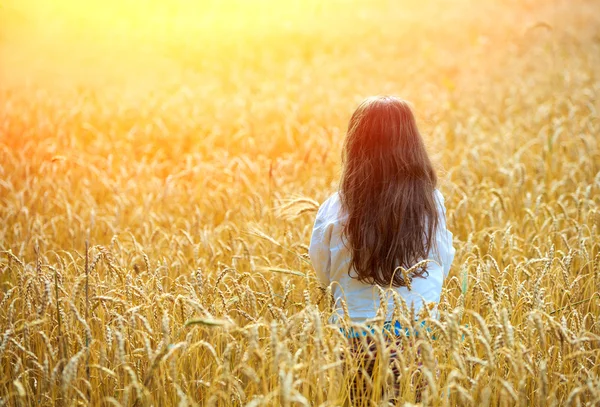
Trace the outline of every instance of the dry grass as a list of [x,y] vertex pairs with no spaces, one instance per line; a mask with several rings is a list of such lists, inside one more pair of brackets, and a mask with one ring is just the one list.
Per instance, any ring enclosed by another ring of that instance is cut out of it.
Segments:
[[[420,400],[425,405],[600,405],[600,167],[599,124],[600,8],[595,1],[484,1],[475,3],[434,0],[413,2],[294,3],[293,7],[257,4],[272,13],[253,25],[242,18],[249,8],[231,15],[235,28],[192,26],[189,20],[161,28],[172,32],[164,39],[139,20],[135,39],[131,27],[116,24],[102,33],[57,24],[47,31],[35,21],[53,10],[32,8],[30,20],[16,18],[11,1],[0,12],[14,14],[2,35],[0,85],[0,405],[331,405],[345,405],[358,362],[342,357],[348,345],[336,327],[328,325],[329,295],[318,288],[306,253],[316,206],[336,188],[340,149],[348,116],[361,97],[377,93],[395,93],[413,101],[430,149],[440,169],[457,255],[444,291],[439,322],[431,321],[435,336],[405,337],[398,363],[402,393],[397,405],[416,403],[415,381],[427,381]],[[363,405],[382,405],[391,397],[387,364],[390,348],[381,348],[382,366],[370,385],[375,389]],[[127,48],[133,38],[147,47]],[[399,318],[411,318],[408,309]]]

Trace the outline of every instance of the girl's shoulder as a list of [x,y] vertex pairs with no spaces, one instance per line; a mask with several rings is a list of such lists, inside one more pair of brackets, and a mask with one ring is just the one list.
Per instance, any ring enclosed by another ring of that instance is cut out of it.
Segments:
[[341,203],[338,190],[332,194],[324,201],[321,204],[318,209],[317,218],[333,221],[338,220],[341,214]]
[[435,198],[439,203],[443,205],[444,203],[444,197],[440,190],[437,188],[434,189],[434,194]]
[[[320,204],[317,214],[317,220],[324,221],[334,222],[343,220],[345,216],[342,210],[342,206],[338,190],[336,191]],[[445,212],[445,200],[443,195],[440,190],[436,188],[434,191],[434,197],[440,211]]]
[[442,214],[442,219],[446,220],[445,219],[446,214],[445,199],[443,195],[440,190],[436,188],[434,191],[434,198],[436,202],[438,213]]

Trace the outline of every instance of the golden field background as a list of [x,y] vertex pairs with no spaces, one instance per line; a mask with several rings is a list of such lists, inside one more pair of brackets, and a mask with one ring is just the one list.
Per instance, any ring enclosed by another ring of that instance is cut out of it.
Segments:
[[[464,0],[376,1],[114,1],[8,0],[0,5],[0,405],[311,405],[320,406],[351,405],[347,395],[360,364],[344,357],[348,345],[337,328],[326,323],[331,311],[327,295],[317,286],[306,254],[316,206],[336,189],[346,121],[359,101],[372,94],[395,94],[412,101],[430,152],[438,167],[457,254],[443,294],[439,322],[431,321],[432,333],[404,338],[398,362],[402,392],[398,405],[417,403],[416,382],[428,383],[419,398],[422,405],[600,405],[600,147],[598,143],[600,102],[600,4],[592,0],[468,1]],[[389,399],[388,349],[378,334],[382,369],[375,375],[370,395],[353,404],[385,406]]]

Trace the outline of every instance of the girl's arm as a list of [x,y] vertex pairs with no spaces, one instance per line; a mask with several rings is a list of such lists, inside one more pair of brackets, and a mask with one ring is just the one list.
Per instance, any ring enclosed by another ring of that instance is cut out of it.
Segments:
[[326,221],[323,216],[327,204],[327,200],[319,209],[315,220],[309,248],[309,256],[319,282],[324,286],[329,286],[330,282],[330,270],[331,266],[330,249],[330,241],[333,228],[333,224]]
[[448,274],[455,255],[455,249],[452,244],[453,238],[453,234],[447,229],[446,218],[446,209],[444,203],[444,198],[440,191],[436,189],[436,196],[438,203],[438,207],[439,221],[436,239],[437,248],[439,253],[439,259],[442,265],[444,277],[445,279]]

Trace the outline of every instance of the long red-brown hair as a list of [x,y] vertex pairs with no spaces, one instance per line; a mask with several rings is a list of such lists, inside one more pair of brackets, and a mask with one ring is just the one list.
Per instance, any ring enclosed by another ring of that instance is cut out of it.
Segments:
[[[428,258],[429,250],[435,247],[435,235],[439,220],[434,193],[437,182],[437,177],[416,124],[415,118],[407,102],[396,97],[370,97],[360,104],[350,119],[342,155],[343,167],[339,191],[342,207],[347,216],[343,234],[352,255],[350,271],[351,276],[364,283],[398,287],[408,285],[403,275],[397,267],[408,269],[421,260]],[[409,277],[425,277],[427,270],[426,265],[417,269]]]

